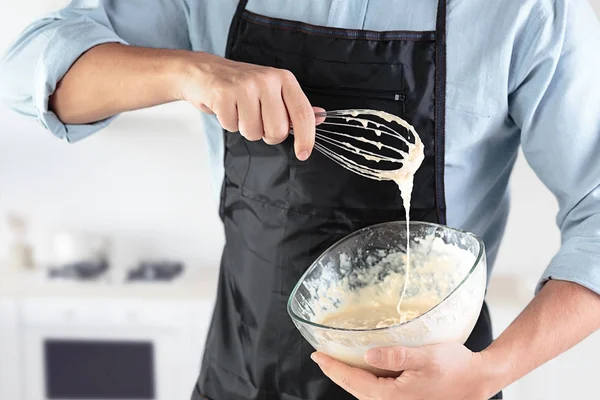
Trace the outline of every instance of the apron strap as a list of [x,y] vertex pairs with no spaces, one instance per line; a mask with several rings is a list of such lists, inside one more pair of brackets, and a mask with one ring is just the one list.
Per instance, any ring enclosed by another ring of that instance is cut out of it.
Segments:
[[447,0],[438,0],[437,17],[436,25],[437,37],[436,41],[438,41],[443,38],[445,43],[446,30],[447,8]]
[[248,0],[240,0],[238,4],[234,15],[230,27],[227,40],[226,45],[225,57],[228,58],[229,53],[233,44],[233,40],[234,34],[237,30],[243,13],[245,10]]
[[447,29],[446,25],[447,19],[447,0],[438,0],[438,5],[436,27],[436,72],[435,81],[436,111],[435,122],[436,138],[435,142],[436,178],[436,207],[439,224],[446,225],[446,206],[444,188],[444,171],[445,127],[446,73],[446,39]]

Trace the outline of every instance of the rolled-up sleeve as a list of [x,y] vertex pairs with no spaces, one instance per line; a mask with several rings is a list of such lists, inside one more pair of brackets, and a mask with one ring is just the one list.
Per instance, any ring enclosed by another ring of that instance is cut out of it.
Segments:
[[57,136],[70,142],[75,142],[107,126],[115,117],[93,123],[76,125],[64,124],[48,107],[49,98],[55,90],[58,83],[80,56],[93,47],[104,43],[118,43],[151,47],[189,49],[189,39],[185,9],[181,0],[133,0],[122,2],[99,0],[97,1],[74,1],[67,7],[33,23],[25,29],[0,60],[0,99],[21,114],[36,118],[50,131]]
[[[580,284],[600,294],[600,25],[592,9],[584,0],[557,0],[540,6],[539,14],[533,17],[536,23],[529,31],[530,38],[523,45],[523,51],[515,53],[516,62],[512,71],[512,89],[509,99],[510,115],[521,130],[523,152],[529,164],[538,176],[557,198],[559,205],[557,223],[561,231],[562,245],[544,273],[535,291],[540,290],[549,279],[565,280]],[[532,229],[531,240],[535,240],[536,231]]]

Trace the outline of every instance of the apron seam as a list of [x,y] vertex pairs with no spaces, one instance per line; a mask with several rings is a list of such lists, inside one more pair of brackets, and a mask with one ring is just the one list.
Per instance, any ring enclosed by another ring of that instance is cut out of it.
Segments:
[[430,40],[434,40],[436,31],[424,30],[426,31],[404,31],[400,30],[394,31],[374,31],[358,29],[345,29],[325,26],[321,26],[275,18],[262,16],[246,10],[240,18],[244,21],[255,24],[270,27],[274,27],[284,30],[301,32],[309,35],[331,37],[352,40],[366,40],[379,41],[402,40],[411,41]]
[[[319,213],[311,213],[288,207],[284,207],[268,201],[260,199],[252,194],[249,193],[249,189],[244,188],[240,189],[241,196],[245,198],[267,206],[270,206],[280,210],[300,215],[325,219],[328,221],[337,222],[344,222],[348,221],[353,222],[367,222],[372,219],[358,218],[337,218]],[[400,209],[382,209],[384,210],[369,208],[362,209],[326,208],[335,211],[346,211],[350,210],[355,211],[363,211],[367,210],[370,211],[397,212],[404,211]],[[420,208],[411,208],[411,210],[420,210]],[[373,218],[372,221],[378,220],[377,218]]]
[[[301,58],[320,61],[335,64],[360,65],[377,65],[394,66],[398,66],[404,68],[405,64],[401,62],[388,63],[382,62],[364,62],[360,63],[330,60],[317,57],[313,57],[293,52],[280,49],[276,49],[272,51],[279,53],[296,56]],[[261,47],[251,42],[242,40],[240,44],[256,49],[263,50]],[[392,40],[397,42],[401,42],[401,40]],[[433,42],[432,40],[428,40],[429,42]]]

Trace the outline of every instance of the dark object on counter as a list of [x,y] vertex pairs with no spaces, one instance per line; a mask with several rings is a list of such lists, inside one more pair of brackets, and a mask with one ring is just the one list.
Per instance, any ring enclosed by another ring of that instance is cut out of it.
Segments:
[[52,279],[61,279],[84,280],[93,280],[104,274],[109,268],[109,264],[107,260],[101,260],[97,261],[84,261],[57,267],[49,268],[48,273],[48,277]]
[[164,261],[160,262],[142,262],[135,268],[128,271],[127,281],[131,282],[136,281],[171,281],[181,274],[184,268],[182,262],[175,262]]

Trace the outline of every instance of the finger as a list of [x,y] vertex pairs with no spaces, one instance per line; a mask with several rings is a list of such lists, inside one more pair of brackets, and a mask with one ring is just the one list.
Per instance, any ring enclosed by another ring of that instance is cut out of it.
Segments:
[[315,117],[313,109],[305,94],[303,92],[295,77],[289,72],[285,72],[285,77],[283,82],[282,91],[283,98],[293,127],[295,153],[299,160],[304,161],[309,157],[314,147],[315,133]]
[[[315,123],[317,126],[321,124],[325,121],[326,117],[322,116],[316,116]],[[313,107],[313,110],[315,114],[324,113],[326,112],[325,109],[324,109],[320,107]]]
[[391,347],[387,347],[368,350],[365,356],[365,360],[368,364],[380,369],[392,371],[419,370],[423,369],[427,365],[428,357],[427,352],[419,348],[411,348],[396,346]]
[[230,132],[238,132],[238,115],[237,106],[235,102],[231,101],[226,101],[213,108],[213,110],[216,115],[220,125],[226,130]]
[[214,113],[210,108],[203,104],[200,104],[199,107],[201,111],[207,114],[214,114]]
[[286,108],[282,98],[280,87],[274,90],[272,89],[265,93],[263,95],[260,100],[263,124],[264,128],[264,135],[263,139],[265,143],[273,145],[278,144],[285,140],[289,133],[289,120]]
[[238,107],[239,128],[240,134],[248,140],[255,141],[262,139],[264,132],[262,121],[261,108],[258,96],[249,95],[244,97],[238,104],[237,109]]
[[326,375],[335,383],[354,396],[360,399],[367,399],[369,400],[379,398],[381,393],[388,392],[393,385],[392,381],[384,379],[379,379],[369,372],[349,366],[333,359],[321,353],[314,353],[310,356],[319,366],[325,375]]

